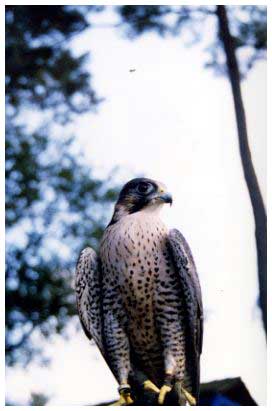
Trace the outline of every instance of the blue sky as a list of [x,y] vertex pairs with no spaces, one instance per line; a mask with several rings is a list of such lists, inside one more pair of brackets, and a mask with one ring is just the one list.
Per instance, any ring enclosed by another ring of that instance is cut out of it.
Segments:
[[[135,176],[144,175],[165,182],[175,201],[172,208],[165,207],[163,216],[168,225],[180,229],[188,240],[197,264],[202,288],[206,319],[202,360],[202,381],[241,376],[259,404],[265,404],[266,368],[265,340],[260,319],[260,312],[256,305],[257,285],[256,254],[252,211],[241,167],[232,98],[228,81],[203,68],[205,57],[201,45],[186,49],[179,38],[162,40],[154,35],[147,35],[131,43],[112,29],[97,29],[86,33],[72,43],[77,53],[92,50],[90,65],[95,88],[105,99],[96,115],[87,114],[79,118],[72,127],[79,145],[96,175],[104,177],[115,167],[119,167],[118,180],[124,182]],[[14,402],[26,402],[31,390],[51,395],[50,405],[88,404],[115,398],[117,385],[95,347],[91,347],[82,331],[75,332],[72,322],[68,330],[72,336],[68,341],[56,336],[50,345],[35,337],[52,357],[52,365],[46,370],[35,364],[25,370],[18,368],[7,371],[7,397]],[[242,88],[247,117],[251,150],[262,192],[266,192],[266,63],[259,62],[243,83]],[[131,74],[130,68],[137,70]]]

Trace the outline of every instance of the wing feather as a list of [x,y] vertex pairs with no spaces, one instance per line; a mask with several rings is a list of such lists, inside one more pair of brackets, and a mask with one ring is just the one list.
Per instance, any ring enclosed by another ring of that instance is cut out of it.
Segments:
[[102,331],[101,294],[99,260],[95,251],[91,248],[87,246],[80,254],[76,268],[76,295],[77,307],[80,320],[85,333],[89,339],[93,339],[103,354]]
[[182,234],[178,230],[174,229],[169,231],[168,243],[175,267],[179,276],[185,302],[188,349],[188,353],[193,387],[193,394],[198,400],[199,394],[200,372],[200,355],[202,351],[203,335],[203,310],[201,290],[198,276],[190,248]]

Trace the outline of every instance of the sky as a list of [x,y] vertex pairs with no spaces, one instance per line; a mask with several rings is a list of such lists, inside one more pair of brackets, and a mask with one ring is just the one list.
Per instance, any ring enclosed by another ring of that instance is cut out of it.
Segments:
[[[180,39],[163,39],[151,34],[131,42],[111,29],[97,29],[86,33],[73,42],[73,49],[79,53],[91,49],[90,67],[95,90],[105,98],[96,115],[88,114],[80,117],[72,126],[78,142],[96,176],[107,177],[118,165],[117,181],[125,182],[131,178],[144,175],[166,184],[174,199],[173,208],[165,207],[163,218],[170,228],[175,227],[182,231],[190,245],[196,262],[202,287],[205,316],[204,344],[201,365],[203,382],[230,377],[240,376],[260,406],[266,403],[266,364],[265,341],[259,310],[256,305],[258,287],[253,215],[240,161],[236,128],[230,87],[227,79],[214,76],[213,72],[202,67],[206,59],[202,46],[184,47]],[[50,395],[49,405],[68,405],[93,404],[117,398],[117,385],[96,347],[90,344],[81,329],[76,332],[72,321],[69,327],[70,339],[66,340],[57,335],[50,344],[40,341],[53,363],[47,368],[34,364],[24,370],[19,367],[7,371],[7,397],[14,403],[26,403],[31,391]],[[266,196],[266,63],[259,61],[243,83],[242,90],[246,111],[251,151],[262,192]]]

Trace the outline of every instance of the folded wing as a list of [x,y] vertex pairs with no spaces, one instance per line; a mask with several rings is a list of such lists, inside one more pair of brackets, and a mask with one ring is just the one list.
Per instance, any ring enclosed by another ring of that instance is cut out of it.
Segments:
[[101,294],[100,275],[99,260],[95,251],[91,248],[87,246],[80,254],[76,268],[76,295],[77,307],[80,320],[85,333],[89,339],[93,339],[103,354],[102,325],[102,315]]
[[200,371],[200,355],[202,350],[203,332],[203,311],[201,291],[199,280],[194,261],[189,247],[183,235],[178,230],[174,229],[170,231],[168,241],[169,247],[182,289],[186,312],[186,337],[188,350],[187,351],[189,371],[192,379],[193,391],[192,393],[198,402],[199,393]]

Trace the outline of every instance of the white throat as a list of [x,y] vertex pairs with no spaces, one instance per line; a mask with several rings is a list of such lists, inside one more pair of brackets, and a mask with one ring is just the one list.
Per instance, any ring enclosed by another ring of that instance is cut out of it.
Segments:
[[151,213],[155,215],[159,215],[163,207],[164,203],[160,202],[154,202],[149,204],[140,211],[141,213],[145,213],[149,214]]

